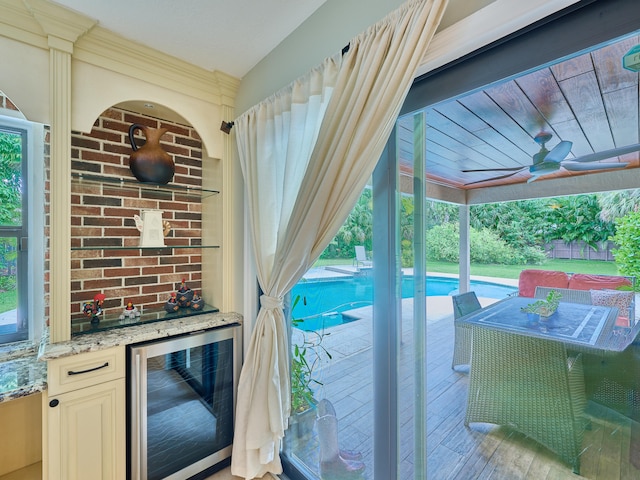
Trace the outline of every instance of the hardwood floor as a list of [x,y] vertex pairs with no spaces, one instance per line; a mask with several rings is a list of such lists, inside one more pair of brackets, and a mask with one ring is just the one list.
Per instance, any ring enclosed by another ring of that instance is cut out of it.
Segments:
[[581,475],[573,474],[571,468],[559,460],[556,455],[534,441],[506,427],[473,424],[470,429],[463,425],[467,396],[468,374],[454,371],[450,367],[453,344],[453,324],[450,317],[428,324],[427,331],[427,478],[437,480],[461,480],[480,479],[503,480],[532,479],[539,480],[588,478],[594,480],[640,479],[640,472],[629,460],[632,426],[639,427],[634,421],[623,415],[593,402],[589,402],[587,412],[591,422],[591,429],[585,432],[581,462]]

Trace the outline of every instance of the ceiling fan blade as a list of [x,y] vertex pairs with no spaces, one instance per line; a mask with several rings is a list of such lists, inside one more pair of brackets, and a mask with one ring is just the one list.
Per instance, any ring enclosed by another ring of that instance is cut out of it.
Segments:
[[623,168],[629,165],[629,163],[622,162],[620,163],[602,163],[589,165],[582,163],[578,163],[568,162],[561,165],[565,168],[570,171],[588,171],[593,170],[616,169]]
[[626,154],[638,151],[640,150],[640,143],[637,143],[617,148],[591,154],[590,154],[573,159],[569,161],[575,162],[579,162],[583,163],[588,162],[593,162],[615,157]]
[[[516,171],[508,174],[490,178],[476,181],[464,184],[464,186],[466,186],[485,182],[502,179],[510,177],[520,172]],[[523,167],[518,170],[522,170],[527,167]]]
[[481,172],[502,171],[516,171],[521,170],[528,167],[524,166],[521,166],[519,167],[508,167],[502,168],[480,169],[474,169],[462,170],[460,171],[464,173],[477,172]]
[[557,163],[565,159],[571,150],[572,146],[572,142],[568,141],[561,141],[548,153],[544,159],[545,162],[555,162]]

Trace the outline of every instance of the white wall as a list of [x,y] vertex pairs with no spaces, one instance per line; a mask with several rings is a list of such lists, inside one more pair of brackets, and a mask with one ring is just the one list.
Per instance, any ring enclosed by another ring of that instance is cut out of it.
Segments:
[[20,110],[28,120],[45,124],[50,124],[49,79],[49,51],[0,36],[0,52],[3,66],[0,70],[0,88]]

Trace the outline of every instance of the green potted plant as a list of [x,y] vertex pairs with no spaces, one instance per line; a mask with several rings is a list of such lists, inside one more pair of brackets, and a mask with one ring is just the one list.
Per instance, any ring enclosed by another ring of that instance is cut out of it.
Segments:
[[[322,386],[322,382],[314,376],[314,372],[324,356],[329,360],[333,357],[322,344],[324,337],[330,334],[325,332],[308,331],[300,330],[297,341],[292,345],[291,368],[291,428],[295,429],[299,438],[311,432],[315,418],[315,408],[317,404],[312,386]],[[302,323],[303,319],[292,318],[292,326],[298,326]],[[299,295],[293,300],[292,311],[300,300]]]
[[549,317],[556,311],[559,305],[562,294],[555,290],[551,290],[545,299],[538,300],[520,309],[523,313],[538,315],[541,317]]

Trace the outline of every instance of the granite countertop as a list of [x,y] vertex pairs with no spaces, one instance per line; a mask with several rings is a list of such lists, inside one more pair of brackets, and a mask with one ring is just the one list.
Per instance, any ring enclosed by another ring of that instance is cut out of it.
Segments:
[[207,329],[235,324],[241,324],[243,319],[242,315],[234,312],[226,313],[215,312],[197,315],[136,325],[77,336],[68,341],[53,344],[49,343],[42,348],[38,356],[40,361],[47,361],[78,354],[102,350],[114,347],[179,335]]
[[45,390],[47,386],[47,366],[45,362],[39,362],[36,346],[31,341],[26,342],[17,342],[0,347],[0,403],[34,394]]
[[46,331],[38,349],[32,342],[18,342],[0,347],[0,403],[44,391],[47,387],[47,361],[68,356],[173,336],[219,327],[242,323],[243,317],[239,313],[207,313],[199,315],[136,325],[77,336],[68,341],[52,344],[48,342],[48,333]]

